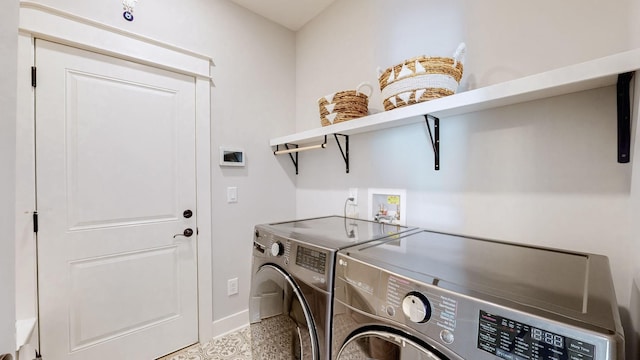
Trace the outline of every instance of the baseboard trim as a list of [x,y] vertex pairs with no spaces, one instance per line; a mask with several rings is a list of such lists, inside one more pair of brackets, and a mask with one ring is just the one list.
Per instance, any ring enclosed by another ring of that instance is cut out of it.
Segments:
[[249,325],[249,315],[248,310],[242,311],[214,321],[212,326],[213,330],[213,337],[217,338],[238,330],[245,327]]

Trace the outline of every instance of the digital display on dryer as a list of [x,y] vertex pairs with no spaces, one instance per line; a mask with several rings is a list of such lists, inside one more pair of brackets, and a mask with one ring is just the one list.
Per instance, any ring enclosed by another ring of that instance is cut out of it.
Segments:
[[493,314],[481,310],[479,317],[478,342],[477,347],[498,357],[511,360],[595,360],[595,345],[577,340]]
[[326,269],[327,253],[307,248],[302,246],[298,246],[296,256],[296,265],[297,265],[320,274],[324,274]]

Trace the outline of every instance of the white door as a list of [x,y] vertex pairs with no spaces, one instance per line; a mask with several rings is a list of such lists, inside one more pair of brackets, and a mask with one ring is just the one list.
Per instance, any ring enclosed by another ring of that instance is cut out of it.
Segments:
[[[45,41],[36,40],[37,85],[36,90],[36,139],[37,207],[39,215],[38,261],[41,349],[44,359],[152,359],[196,342],[198,338],[197,301],[195,149],[195,78]],[[191,237],[173,235],[182,233],[190,228],[195,232]],[[193,216],[186,218],[184,210],[192,210]]]

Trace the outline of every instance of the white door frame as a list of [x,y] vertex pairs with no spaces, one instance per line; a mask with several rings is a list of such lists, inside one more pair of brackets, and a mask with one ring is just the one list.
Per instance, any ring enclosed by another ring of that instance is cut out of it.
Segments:
[[[198,327],[199,341],[205,343],[213,337],[212,269],[211,188],[211,160],[210,93],[211,83],[210,70],[213,63],[209,57],[187,50],[43,5],[22,0],[20,7],[18,58],[18,94],[16,196],[16,320],[37,319],[36,247],[32,224],[35,207],[35,164],[34,93],[31,87],[31,68],[34,64],[34,39],[39,38],[188,75],[195,77],[196,103],[196,145],[197,219],[198,234],[197,239],[198,267]],[[35,326],[35,338],[40,337]]]

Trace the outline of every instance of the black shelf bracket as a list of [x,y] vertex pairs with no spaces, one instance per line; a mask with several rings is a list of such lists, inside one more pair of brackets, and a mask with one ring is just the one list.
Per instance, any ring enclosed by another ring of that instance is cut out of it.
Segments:
[[629,72],[627,73],[619,74],[617,84],[617,119],[618,141],[618,163],[626,163],[630,162],[630,157],[631,121],[631,112],[630,89],[630,84],[634,74],[634,72]]
[[299,161],[298,154],[300,151],[304,151],[313,149],[317,149],[321,148],[322,149],[326,148],[327,142],[327,135],[324,135],[324,141],[322,144],[306,146],[301,148],[298,144],[286,143],[282,145],[286,148],[281,151],[280,145],[276,145],[276,149],[273,155],[288,154],[294,165],[296,172],[297,176],[299,172]]
[[[439,161],[439,153],[440,149],[439,142],[440,144],[439,125],[439,118],[428,114],[424,115],[425,119],[426,126],[429,133],[429,138],[431,142],[434,153],[434,168],[436,171],[440,170]],[[434,123],[434,128],[432,132],[429,120],[432,119]]]
[[[288,153],[288,154],[294,165],[296,173],[297,176],[299,171],[298,162],[298,152],[296,151],[292,152]],[[282,145],[284,146],[286,150],[296,149],[300,148],[298,144],[290,144],[286,143]],[[279,145],[276,145],[276,150],[273,155],[277,155],[277,152],[280,151]],[[295,153],[295,158],[294,156]]]
[[[349,135],[337,134],[333,133],[334,137],[337,143],[342,156],[344,161],[345,161],[346,172],[348,175],[349,171]],[[345,141],[345,146],[344,151],[339,139],[338,141],[338,136],[344,137]]]

